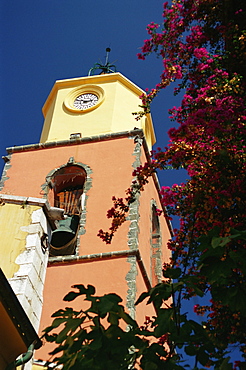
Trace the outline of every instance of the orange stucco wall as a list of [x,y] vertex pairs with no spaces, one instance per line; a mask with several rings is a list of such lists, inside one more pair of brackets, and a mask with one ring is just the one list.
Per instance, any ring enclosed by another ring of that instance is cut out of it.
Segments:
[[[106,212],[112,205],[112,196],[124,196],[124,190],[128,187],[131,182],[132,164],[134,160],[132,153],[134,148],[133,140],[125,139],[104,142],[88,143],[80,145],[69,146],[23,152],[13,154],[11,161],[11,167],[8,171],[7,175],[9,179],[5,181],[4,187],[2,192],[7,194],[36,197],[42,198],[44,196],[40,186],[45,183],[45,179],[48,173],[53,169],[58,168],[62,165],[66,164],[70,157],[74,157],[75,161],[81,162],[89,166],[91,169],[92,186],[88,193],[87,208],[86,233],[83,237],[82,243],[83,247],[82,254],[92,253],[93,247],[93,253],[113,250],[111,246],[107,246],[96,236],[99,228],[108,229],[109,223],[106,217]],[[126,248],[125,242],[121,237],[126,234],[122,229],[122,235],[117,237],[114,244],[117,249]]]
[[[49,172],[67,163],[70,157],[74,157],[75,162],[79,162],[89,166],[92,171],[90,175],[93,184],[87,193],[85,234],[80,236],[80,243],[79,254],[82,255],[130,249],[127,244],[130,221],[126,221],[116,234],[111,244],[107,245],[100,240],[97,235],[99,229],[107,230],[111,223],[106,216],[107,210],[112,207],[112,196],[123,197],[132,180],[133,163],[136,159],[134,153],[135,144],[133,139],[125,138],[118,138],[113,140],[66,146],[41,149],[14,153],[11,159],[11,166],[7,173],[8,178],[5,182],[1,193],[30,197],[44,197],[40,186],[45,183],[45,179]],[[98,295],[115,292],[123,298],[125,305],[129,287],[126,278],[131,266],[127,258],[118,258],[118,259],[59,265],[49,265],[47,272],[44,291],[44,304],[40,330],[51,324],[51,314],[58,309],[68,305],[61,300],[73,284],[92,284],[96,287]],[[149,277],[151,276],[151,200],[155,200],[157,208],[161,208],[157,190],[154,182],[151,178],[149,184],[139,197],[139,221],[138,246]],[[170,234],[165,220],[162,216],[160,220],[162,240],[162,260],[168,260],[169,254],[165,246]],[[142,304],[137,307],[136,313],[139,323],[143,323],[145,316],[152,316],[154,311],[152,306]],[[136,298],[146,289],[146,285],[135,260],[137,268],[136,285]],[[46,359],[48,350],[46,346],[39,350],[35,357]],[[74,300],[73,307],[80,308],[81,301]],[[142,164],[147,160],[142,146]]]

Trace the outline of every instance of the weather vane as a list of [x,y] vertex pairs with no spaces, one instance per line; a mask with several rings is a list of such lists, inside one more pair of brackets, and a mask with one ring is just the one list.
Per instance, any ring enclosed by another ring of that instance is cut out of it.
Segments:
[[101,70],[101,74],[115,73],[116,71],[116,67],[114,64],[110,64],[108,61],[109,57],[109,53],[111,50],[110,48],[106,48],[106,60],[104,65],[101,63],[95,63],[94,65],[89,71],[88,76],[93,75],[95,70]]

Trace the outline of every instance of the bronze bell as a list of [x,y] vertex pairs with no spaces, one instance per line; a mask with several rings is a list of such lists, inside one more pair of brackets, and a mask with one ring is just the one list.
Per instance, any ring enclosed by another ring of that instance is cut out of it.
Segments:
[[77,215],[72,215],[63,220],[58,221],[59,225],[57,229],[52,232],[50,246],[50,256],[57,256],[74,254],[75,249],[76,245],[76,240],[79,223],[80,217]]

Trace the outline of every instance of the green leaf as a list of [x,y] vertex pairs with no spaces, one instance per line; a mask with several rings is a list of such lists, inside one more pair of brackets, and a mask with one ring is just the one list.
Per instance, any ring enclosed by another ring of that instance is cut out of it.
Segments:
[[213,300],[219,301],[224,305],[228,305],[231,310],[235,312],[240,312],[240,315],[245,317],[246,313],[245,310],[246,294],[246,290],[239,286],[231,286],[233,287],[222,286],[218,285],[220,286],[212,286],[212,288],[211,292]]
[[82,294],[74,292],[70,291],[72,292],[70,292],[62,299],[65,301],[72,301],[77,297]]
[[136,321],[131,318],[131,316],[124,311],[119,315],[129,326],[130,324],[133,328],[137,328],[138,326]]
[[211,244],[211,241],[213,237],[219,237],[220,233],[220,228],[217,226],[212,229],[205,235],[200,236],[197,240],[199,244],[198,243],[197,249],[198,251],[202,251],[205,249],[209,248]]
[[[57,337],[57,334],[47,335],[49,334],[45,334],[41,337],[43,338],[44,337],[47,342],[55,342]],[[44,329],[43,331],[44,333],[46,329]]]
[[91,285],[87,285],[87,288],[85,288],[85,286],[81,284],[76,284],[78,285],[74,285],[71,287],[79,289],[80,294],[83,295],[81,294],[90,295],[94,295],[96,290],[95,291],[95,287]]
[[246,240],[246,230],[240,231],[235,230],[239,235],[239,239],[241,239]]
[[143,369],[146,370],[158,370],[158,366],[153,362],[148,361],[148,362],[145,363]]
[[78,296],[82,295],[86,295],[86,297],[88,297],[94,294],[95,294],[95,289],[92,285],[88,285],[86,289],[84,285],[74,285],[71,287],[76,288],[80,291],[78,292],[74,292],[72,291],[67,294],[63,299],[65,301],[71,301],[78,297]]
[[72,308],[66,307],[64,311],[64,309],[61,309],[52,314],[51,318],[52,317],[65,316],[67,317],[73,315],[73,311],[74,312]]
[[204,349],[203,345],[202,347],[199,348],[197,356],[198,361],[204,366],[206,366],[209,360],[209,356]]
[[215,258],[209,257],[204,260],[200,271],[202,275],[206,276],[206,277],[211,284],[215,283],[218,284],[225,284],[227,279],[231,274],[232,269],[236,267],[234,262],[233,261],[230,257],[227,257],[224,261],[219,258]]
[[149,292],[145,292],[141,294],[135,303],[135,305],[137,305],[142,302],[142,301],[148,297],[149,297]]
[[84,319],[78,318],[74,318],[67,320],[67,321],[64,328],[58,335],[56,339],[57,344],[58,343],[61,343],[66,339],[68,332],[72,331],[72,332],[74,331],[82,324],[83,320]]
[[213,248],[217,248],[218,246],[222,247],[229,243],[231,240],[231,238],[229,237],[213,237],[211,243],[211,244]]
[[94,340],[90,343],[90,349],[92,349],[94,351],[101,349],[103,349],[103,344],[102,335],[101,333],[97,331],[98,332],[93,334],[98,334],[94,336]]
[[220,245],[221,239],[220,237],[213,237],[211,241],[211,246],[214,248],[216,248]]
[[162,306],[163,302],[168,300],[172,295],[173,291],[175,291],[174,286],[176,286],[176,284],[180,284],[181,283],[177,283],[173,284],[168,282],[165,282],[158,284],[150,290],[149,294],[150,296],[149,301],[148,299],[147,304],[149,304],[153,302],[156,308],[158,309]]
[[51,326],[52,328],[56,328],[63,323],[67,321],[67,318],[58,318],[54,319]]
[[179,282],[172,284],[173,288],[173,291],[176,292],[181,290],[184,284],[181,280],[180,282]]
[[241,250],[239,254],[237,250],[233,251],[230,251],[229,254],[230,258],[231,257],[235,264],[235,269],[236,267],[240,268],[241,271],[244,276],[246,276],[246,250]]
[[174,279],[178,279],[180,277],[182,270],[179,268],[168,268],[163,272],[163,276],[166,278]]
[[110,324],[115,325],[117,326],[119,323],[119,316],[117,314],[113,313],[109,313],[108,318],[107,320]]
[[107,299],[116,304],[120,303],[121,301],[122,303],[122,298],[118,295],[114,293],[109,293],[111,294],[107,294],[103,297],[107,297]]
[[191,276],[187,275],[189,276],[184,276],[181,280],[186,286],[187,288],[191,288],[193,289],[195,294],[201,297],[203,297],[205,293],[198,287],[201,281],[200,277],[196,276]]
[[55,348],[52,352],[49,353],[53,355],[54,355],[60,352],[65,351],[63,350],[67,348],[67,346],[66,345],[62,346],[64,345],[60,345],[60,346]]
[[102,326],[100,320],[101,319],[97,316],[95,316],[95,318],[94,316],[92,320],[94,324],[94,325],[98,330],[99,326],[101,329]]
[[233,369],[233,365],[230,363],[229,362],[230,358],[228,357],[224,359],[220,367],[220,370],[231,370]]
[[196,322],[197,321],[192,320],[188,320],[188,321],[193,329],[196,335],[197,333],[202,339],[203,337],[203,340],[207,339],[207,333],[203,327],[203,325]]
[[95,308],[96,305],[98,308],[98,313],[103,319],[107,314],[109,312],[113,312],[117,313],[120,311],[121,307],[118,303],[122,301],[122,300],[118,295],[114,294],[107,294],[101,297],[97,297],[97,299],[93,306]]
[[160,309],[156,318],[154,322],[155,327],[154,332],[155,337],[160,337],[165,334],[169,332],[170,332],[170,325],[172,325],[173,324],[171,319],[173,315],[174,311],[172,308],[170,309]]
[[194,356],[196,355],[198,350],[196,346],[195,348],[195,346],[191,344],[187,346],[184,348],[186,354],[190,356]]

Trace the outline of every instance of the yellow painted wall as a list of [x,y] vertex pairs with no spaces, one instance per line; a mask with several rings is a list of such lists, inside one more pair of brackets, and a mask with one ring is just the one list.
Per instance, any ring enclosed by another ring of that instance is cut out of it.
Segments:
[[[47,370],[47,366],[43,366],[35,364],[32,365],[32,370]],[[21,370],[21,367],[19,368],[18,366],[17,370],[19,370],[20,369]]]
[[[64,80],[56,82],[43,108],[45,120],[41,137],[39,142],[48,142],[64,140],[70,140],[70,133],[81,133],[82,137],[87,137],[110,133],[115,133],[123,131],[133,130],[135,127],[143,129],[150,149],[155,141],[154,129],[150,115],[147,119],[144,117],[137,121],[132,113],[141,110],[139,106],[142,102],[139,98],[144,92],[122,75],[118,73],[90,76],[74,79]],[[88,85],[92,85],[87,91],[93,91],[93,85],[102,88],[104,92],[104,98],[101,104],[91,110],[74,112],[67,108],[66,102],[70,94],[75,90]]]
[[21,205],[6,203],[2,203],[0,206],[0,215],[1,235],[0,258],[0,265],[6,277],[9,279],[13,277],[14,273],[18,271],[19,267],[15,262],[17,256],[25,250],[27,232],[20,229],[31,224],[31,216],[33,211],[40,208],[36,206],[26,205],[21,206]]

